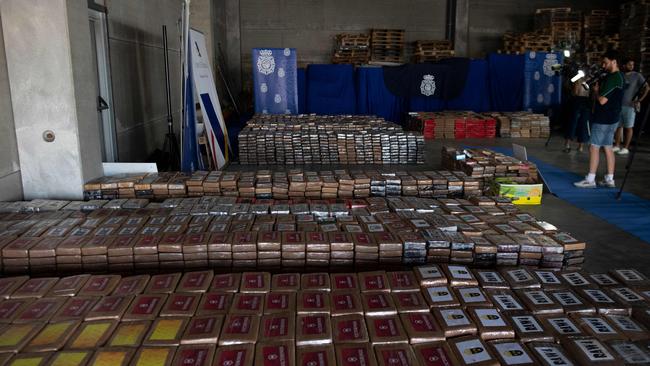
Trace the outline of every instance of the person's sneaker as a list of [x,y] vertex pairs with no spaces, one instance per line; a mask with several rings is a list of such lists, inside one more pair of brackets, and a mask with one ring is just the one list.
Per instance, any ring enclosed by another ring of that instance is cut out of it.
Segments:
[[614,151],[619,155],[625,155],[629,154],[629,150],[625,148],[623,148],[617,151]]
[[575,184],[573,185],[579,188],[596,188],[597,186],[595,181],[590,181],[586,179],[583,180],[578,182],[573,183]]
[[614,146],[612,149],[613,152],[617,152],[621,150],[621,148],[617,146]]
[[602,187],[611,188],[616,188],[614,180],[610,180],[604,179],[598,182],[598,186]]

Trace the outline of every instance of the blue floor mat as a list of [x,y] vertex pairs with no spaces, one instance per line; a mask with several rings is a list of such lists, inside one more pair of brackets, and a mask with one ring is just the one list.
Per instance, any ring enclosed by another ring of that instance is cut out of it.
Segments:
[[[529,160],[535,163],[549,188],[557,197],[570,203],[614,225],[650,244],[650,201],[641,198],[633,194],[624,191],[620,200],[616,200],[618,189],[611,188],[583,189],[575,187],[573,183],[583,179],[583,176],[564,170],[535,158],[529,156]],[[492,148],[492,150],[506,154],[512,155],[512,149],[497,147]]]

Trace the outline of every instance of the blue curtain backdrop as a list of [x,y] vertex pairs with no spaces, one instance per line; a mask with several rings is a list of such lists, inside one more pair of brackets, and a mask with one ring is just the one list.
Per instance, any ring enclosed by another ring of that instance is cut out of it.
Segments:
[[523,108],[525,110],[541,113],[548,111],[549,108],[561,104],[561,77],[552,70],[552,65],[561,64],[563,60],[562,54],[558,52],[535,52],[531,51],[525,53],[524,85]]
[[357,69],[357,114],[373,114],[395,122],[401,122],[405,114],[411,111],[439,111],[448,109],[463,110],[473,110],[479,112],[491,110],[490,103],[488,81],[488,64],[486,60],[472,60],[470,63],[466,83],[460,96],[447,102],[440,98],[426,97],[414,97],[408,98],[398,97],[389,92],[384,83],[382,69],[377,67],[361,67]]
[[307,110],[306,106],[307,106],[306,79],[306,72],[305,68],[299,68],[297,73],[298,91],[298,114],[305,114]]
[[356,105],[354,79],[354,66],[347,64],[330,65],[328,64],[312,64],[307,67],[307,109],[309,113],[324,114],[356,114]]
[[396,96],[389,92],[384,83],[383,76],[383,71],[381,67],[359,67],[357,71],[357,114],[368,115],[376,115],[390,121],[399,122],[402,118],[403,114],[406,109],[406,102],[404,98]]
[[446,109],[457,110],[471,110],[477,112],[491,111],[490,98],[490,94],[488,78],[488,61],[484,59],[478,59],[470,61],[470,66],[467,77],[467,81],[463,90],[460,96],[447,102]]
[[252,49],[253,84],[255,99],[255,109],[256,113],[281,114],[287,113],[294,114],[298,114],[298,91],[296,50],[288,48],[266,48],[262,49]]
[[[532,58],[528,55],[512,55],[492,54],[486,59],[470,60],[466,83],[460,97],[447,101],[433,97],[399,97],[391,93],[385,85],[382,68],[369,66],[354,68],[350,65],[311,65],[306,69],[296,70],[297,113],[340,114],[373,114],[398,123],[402,121],[409,111],[471,110],[478,112],[491,111],[515,111],[526,109],[538,112],[544,112],[551,106],[559,105],[561,101],[561,80],[559,76],[549,75],[548,69],[550,65],[562,62],[562,55],[555,53],[543,53],[537,52]],[[257,98],[261,90],[260,84],[255,80],[256,112],[262,113]],[[269,102],[265,102],[268,113],[284,113],[284,110],[270,111]],[[256,60],[253,68],[257,70]],[[278,51],[283,54],[284,49]]]
[[523,104],[524,72],[525,59],[524,55],[510,55],[493,53],[489,55],[487,60],[488,66],[488,72],[489,94],[491,98],[491,109],[497,111],[521,111]]

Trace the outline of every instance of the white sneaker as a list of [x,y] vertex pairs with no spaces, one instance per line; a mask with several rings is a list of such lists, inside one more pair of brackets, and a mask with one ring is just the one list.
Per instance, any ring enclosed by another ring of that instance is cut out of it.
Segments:
[[619,155],[625,155],[629,154],[629,150],[625,148],[623,148],[617,151],[614,151]]
[[612,149],[613,152],[617,152],[621,150],[621,148],[617,146],[614,146]]
[[586,179],[583,180],[578,182],[573,183],[575,184],[573,185],[579,188],[596,188],[597,186],[595,181],[590,181]]
[[598,186],[602,187],[611,188],[616,188],[616,186],[614,180],[610,180],[604,179],[598,182]]

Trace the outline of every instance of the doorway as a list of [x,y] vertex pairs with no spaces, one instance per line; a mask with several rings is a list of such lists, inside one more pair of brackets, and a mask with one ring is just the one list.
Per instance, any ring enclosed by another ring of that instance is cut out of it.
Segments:
[[106,12],[94,9],[88,9],[92,52],[94,69],[97,77],[97,121],[99,125],[102,149],[102,160],[105,162],[114,162],[118,161],[118,155],[113,103],[111,82],[109,49],[107,19]]

